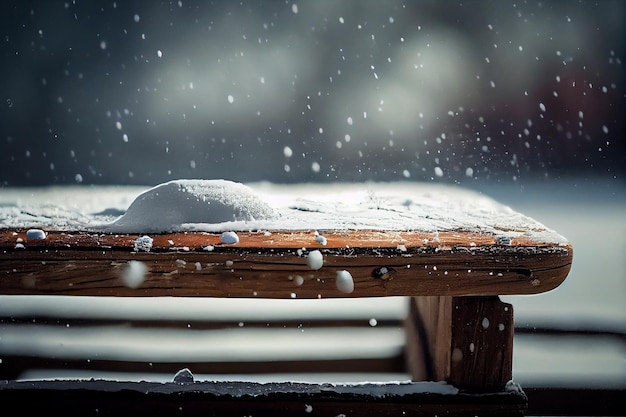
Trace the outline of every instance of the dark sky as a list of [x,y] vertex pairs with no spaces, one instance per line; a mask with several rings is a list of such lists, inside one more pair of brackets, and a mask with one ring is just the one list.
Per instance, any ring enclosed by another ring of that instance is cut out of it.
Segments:
[[3,3],[0,78],[0,186],[64,184],[155,184],[177,178],[223,178],[246,182],[264,180],[279,182],[310,181],[429,180],[463,183],[517,181],[599,175],[623,179],[626,170],[624,50],[626,3],[619,1],[470,2],[332,1],[287,2],[265,1],[116,1],[76,1],[16,1]]

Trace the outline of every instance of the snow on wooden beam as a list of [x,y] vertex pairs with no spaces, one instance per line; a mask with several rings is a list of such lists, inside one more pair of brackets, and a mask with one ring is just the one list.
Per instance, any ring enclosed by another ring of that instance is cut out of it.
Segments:
[[[436,239],[425,233],[368,231],[325,232],[326,246],[315,242],[312,231],[239,232],[237,244],[220,244],[221,234],[201,232],[170,233],[149,236],[50,232],[44,240],[27,240],[26,230],[1,230],[0,235],[0,294],[9,295],[47,294],[51,295],[176,296],[290,298],[366,297],[443,295],[450,296],[534,294],[552,290],[563,282],[571,267],[573,253],[570,244],[538,244],[518,239],[513,242],[497,242],[492,235],[461,232],[439,233]],[[340,271],[349,272],[340,279],[353,279],[354,287],[336,285]],[[322,266],[312,266],[309,262],[313,254],[319,256]]]

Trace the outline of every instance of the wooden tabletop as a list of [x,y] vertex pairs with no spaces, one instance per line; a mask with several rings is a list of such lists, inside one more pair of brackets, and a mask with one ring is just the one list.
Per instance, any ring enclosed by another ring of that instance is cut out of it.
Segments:
[[[257,187],[256,191],[278,215],[262,220],[213,224],[181,220],[181,227],[144,233],[124,229],[78,224],[64,230],[55,224],[17,222],[14,209],[11,218],[0,219],[0,295],[27,294],[138,296],[174,296],[303,298],[450,295],[456,296],[534,294],[552,290],[564,281],[571,267],[573,252],[571,244],[556,232],[533,220],[477,193],[456,188],[401,184],[392,186],[339,188],[315,189],[304,196],[296,186]],[[144,217],[158,219],[169,214],[159,212],[156,202],[154,212],[146,211]],[[42,228],[44,237],[27,233],[33,226]],[[236,235],[238,242],[232,243],[223,237],[224,232]]]

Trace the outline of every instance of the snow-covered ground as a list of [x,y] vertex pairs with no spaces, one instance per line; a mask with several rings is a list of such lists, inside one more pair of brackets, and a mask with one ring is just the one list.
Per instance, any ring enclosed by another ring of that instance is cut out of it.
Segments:
[[[626,264],[624,254],[626,249],[626,188],[623,184],[602,181],[588,184],[572,182],[529,184],[522,188],[514,184],[481,188],[482,192],[558,232],[574,245],[574,262],[571,272],[564,284],[552,292],[533,296],[511,296],[502,298],[514,305],[517,326],[555,326],[563,328],[595,328],[626,332]],[[341,314],[366,320],[404,317],[406,305],[403,299],[384,299],[358,304],[359,300],[301,300],[297,302],[264,300],[218,300],[136,299],[111,300],[76,297],[70,301],[47,297],[26,303],[22,297],[0,297],[0,316],[25,315],[51,311],[64,317],[81,317],[87,309],[94,316],[144,317],[148,315],[184,318],[206,316],[245,321],[251,311],[264,312],[269,320],[283,315],[303,319]],[[514,378],[524,386],[546,383],[561,385],[626,386],[626,352],[623,344],[601,337],[591,338],[569,337],[558,339],[542,336],[518,335],[516,339],[514,354]],[[111,224],[147,187],[61,187],[41,189],[0,189],[0,225],[22,224],[45,225],[55,221],[57,226],[83,224]],[[91,354],[106,345],[111,353],[120,347],[119,342],[113,346],[70,329],[42,338],[37,327],[21,333],[4,326],[0,330],[0,354],[31,348],[58,349],[63,340],[70,341]],[[330,339],[338,341],[338,346],[322,350],[308,338],[313,332],[303,328],[298,337],[279,331],[267,339],[269,350],[273,342],[281,340],[285,357],[298,357],[307,349],[343,357],[340,349],[342,337],[371,337],[364,333],[326,334]],[[125,333],[123,329],[109,329],[138,350],[159,359],[164,352],[155,349],[154,338],[137,332]],[[381,337],[375,336],[367,346],[386,354],[401,347],[403,335],[391,329]],[[325,186],[309,186],[323,199]],[[313,202],[303,200],[301,208],[314,211]],[[350,380],[354,375],[337,376],[337,380]],[[218,359],[224,352],[217,347],[214,353]],[[234,338],[231,346],[241,345],[241,340]],[[389,375],[390,379],[403,379],[404,375]],[[66,348],[58,351],[57,356],[71,351]],[[372,191],[364,190],[372,203]],[[183,336],[172,333],[173,340]],[[316,380],[313,374],[307,380]],[[251,334],[241,334],[244,339]],[[245,349],[238,354],[246,355]]]

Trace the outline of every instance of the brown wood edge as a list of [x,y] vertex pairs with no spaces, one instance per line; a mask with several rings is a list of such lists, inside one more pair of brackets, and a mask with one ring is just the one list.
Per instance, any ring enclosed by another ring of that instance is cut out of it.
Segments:
[[[186,232],[151,234],[153,251],[186,250],[201,250],[209,246],[216,248],[277,249],[308,249],[391,248],[400,250],[404,249],[431,248],[439,250],[448,250],[455,247],[465,247],[470,248],[482,246],[553,248],[571,249],[571,245],[547,241],[539,241],[523,236],[507,239],[494,234],[469,231],[449,231],[433,232],[356,230],[334,231],[297,231],[278,230],[274,231],[238,231],[239,242],[235,244],[221,244],[221,233],[195,232]],[[135,234],[110,234],[81,231],[68,232],[64,231],[48,231],[45,240],[27,240],[26,229],[0,229],[0,250],[14,250],[17,243],[22,243],[25,248],[37,249],[62,247],[67,248],[73,247],[82,249],[123,248],[133,249],[135,240],[143,235]],[[316,240],[317,233],[326,239],[326,243],[322,244]]]
[[[552,290],[564,281],[571,267],[573,252],[570,244],[531,244],[520,239],[502,243],[492,235],[463,232],[440,232],[436,239],[424,233],[367,231],[337,232],[325,234],[329,243],[325,246],[314,240],[314,232],[247,232],[241,234],[239,243],[233,245],[213,244],[221,235],[200,232],[153,235],[153,246],[144,252],[133,245],[139,235],[110,235],[106,234],[50,232],[45,240],[28,241],[21,238],[25,231],[5,231],[0,232],[0,273],[5,277],[0,284],[0,294],[13,295],[55,294],[64,295],[253,297],[270,298],[307,298],[441,295],[452,296],[534,294]],[[148,268],[145,281],[139,289],[125,288],[120,280],[121,272],[130,261],[142,261]],[[355,291],[347,295],[327,283],[334,283],[336,272],[343,269],[350,271],[355,281]],[[307,266],[306,256],[313,248],[321,251],[325,259],[323,268],[314,271]],[[301,276],[307,285],[295,286],[293,276]]]

